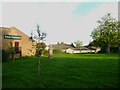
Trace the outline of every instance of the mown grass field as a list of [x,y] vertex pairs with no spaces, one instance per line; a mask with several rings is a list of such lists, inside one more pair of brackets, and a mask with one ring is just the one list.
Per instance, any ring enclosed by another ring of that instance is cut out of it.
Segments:
[[37,57],[24,57],[20,59],[15,59],[15,61],[13,64],[10,60],[2,64],[3,84],[2,82],[3,88],[117,88],[118,86],[118,55],[116,54],[78,54],[74,55],[68,54],[57,54],[53,56],[55,57],[51,59],[48,59],[50,58],[43,56],[44,57],[40,57],[40,75],[41,76],[37,77]]

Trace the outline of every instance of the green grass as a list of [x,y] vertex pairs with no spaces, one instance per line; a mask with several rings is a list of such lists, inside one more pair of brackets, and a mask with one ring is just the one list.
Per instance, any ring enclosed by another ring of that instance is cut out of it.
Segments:
[[117,88],[118,86],[118,55],[116,54],[77,54],[73,55],[69,54],[57,54],[53,56],[55,57],[54,58],[50,59],[47,57],[40,57],[41,62],[40,71],[40,75],[41,76],[37,77],[37,57],[24,57],[20,59],[15,59],[15,61],[13,64],[12,61],[8,61],[4,63],[3,64],[3,72],[2,70],[3,78],[3,84],[2,82],[3,88]]

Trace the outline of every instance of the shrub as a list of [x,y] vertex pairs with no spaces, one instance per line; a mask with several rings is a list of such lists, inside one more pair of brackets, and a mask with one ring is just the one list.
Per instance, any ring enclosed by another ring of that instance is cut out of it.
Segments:
[[10,52],[6,51],[7,50],[2,50],[2,62],[4,62],[8,60],[10,56]]
[[118,53],[119,47],[111,47],[111,53]]
[[62,49],[58,48],[60,49],[55,49],[54,48],[53,53],[62,53]]
[[36,52],[35,56],[41,56],[42,55],[44,50],[46,46],[46,44],[44,43],[37,43],[36,46]]
[[42,51],[44,50],[40,49],[36,49],[36,53],[35,56],[41,56],[42,55]]
[[44,50],[43,53],[46,57],[47,56],[49,55],[49,51],[48,50]]

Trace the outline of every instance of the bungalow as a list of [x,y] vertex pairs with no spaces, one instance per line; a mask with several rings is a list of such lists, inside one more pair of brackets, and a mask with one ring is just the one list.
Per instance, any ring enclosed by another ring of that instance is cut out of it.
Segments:
[[52,49],[61,49],[62,51],[63,52],[67,52],[65,51],[69,48],[74,48],[72,45],[68,44],[52,44],[50,45],[54,48]]
[[74,43],[70,44],[52,44],[53,49],[61,49],[62,51],[63,52],[73,54],[86,53],[96,53],[101,50],[100,49],[100,48],[93,47],[89,47],[89,48],[85,46],[80,47],[82,48],[77,48],[72,44]]
[[96,53],[101,50],[99,48],[95,49],[91,48],[82,47],[80,48],[70,48],[66,50],[66,53],[74,54],[85,53]]
[[16,56],[17,56],[18,53],[21,53],[21,56],[28,56],[35,55],[35,49],[33,48],[33,44],[35,44],[35,42],[33,43],[29,38],[29,36],[28,36],[22,32],[18,29],[14,27],[6,28],[8,27],[0,27],[0,31],[2,34],[1,33],[2,37],[2,50],[8,50],[10,46],[11,43],[14,48]]

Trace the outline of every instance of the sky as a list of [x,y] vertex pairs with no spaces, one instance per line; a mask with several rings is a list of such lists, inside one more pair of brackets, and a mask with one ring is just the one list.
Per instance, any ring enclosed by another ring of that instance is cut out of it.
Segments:
[[120,0],[1,0],[1,2],[118,2]]
[[[10,0],[2,0],[5,2],[0,3],[0,9],[2,12],[2,14],[0,14],[0,25],[5,27],[15,27],[19,29],[26,34],[30,36],[30,33],[33,32],[33,33],[36,32],[36,25],[39,24],[40,26],[41,31],[45,32],[47,33],[47,37],[45,43],[49,44],[53,44],[59,42],[72,43],[78,40],[82,41],[83,43],[83,45],[87,45],[92,39],[90,36],[90,35],[94,28],[98,27],[97,20],[99,20],[106,14],[110,12],[113,17],[117,19],[118,17],[118,5],[117,1],[119,0],[110,0],[108,1],[112,1],[107,3],[108,0],[105,2],[100,2],[100,0],[96,1],[98,2],[93,2],[95,0],[81,0],[84,2],[76,2],[79,0],[74,0],[74,2],[71,1],[73,0],[69,0],[72,2],[68,2],[68,0],[61,0],[63,1],[61,2],[58,0],[58,2],[54,2],[56,0],[51,0],[52,2],[48,2],[48,0],[44,0],[44,2],[41,0],[34,0],[37,2],[32,2],[33,0],[27,2],[29,0],[24,0],[25,2],[6,2]],[[89,1],[90,1],[92,2],[88,2]]]

